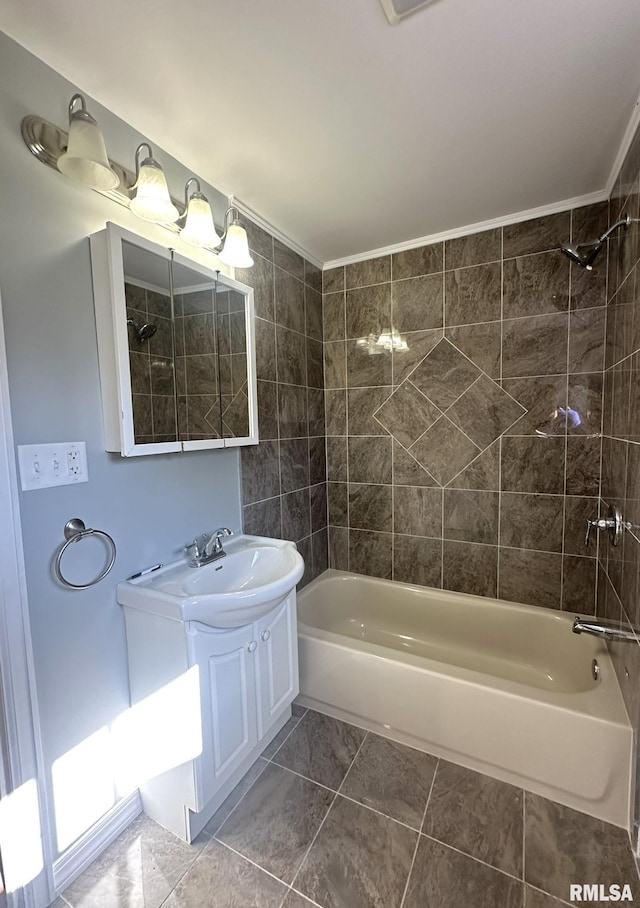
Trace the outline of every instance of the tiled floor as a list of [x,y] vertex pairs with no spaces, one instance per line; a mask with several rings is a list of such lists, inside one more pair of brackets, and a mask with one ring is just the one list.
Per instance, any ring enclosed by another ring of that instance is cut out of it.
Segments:
[[558,908],[569,903],[569,883],[629,883],[640,898],[637,875],[626,832],[550,801],[322,715],[296,708],[296,713],[192,845],[187,845],[142,816],[55,902],[55,908],[255,908],[485,908]]

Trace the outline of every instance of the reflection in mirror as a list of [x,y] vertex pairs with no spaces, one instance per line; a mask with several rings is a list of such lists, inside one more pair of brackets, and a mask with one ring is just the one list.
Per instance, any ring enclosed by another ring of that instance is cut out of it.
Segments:
[[220,405],[215,309],[216,302],[215,281],[208,280],[201,274],[179,262],[173,262],[173,279],[175,310],[176,376],[179,437],[180,441],[191,441],[222,437],[222,429]]
[[234,290],[221,288],[217,292],[217,323],[222,415],[222,432],[224,438],[244,437],[249,435],[249,403],[247,387],[247,355],[246,320],[244,296]]
[[120,452],[124,457],[212,449],[258,443],[253,291],[207,266],[140,238],[111,223],[90,238],[106,451]]
[[174,441],[178,439],[172,320],[170,261],[157,256],[145,249],[123,240],[122,247],[125,282],[125,292],[135,443],[140,444]]

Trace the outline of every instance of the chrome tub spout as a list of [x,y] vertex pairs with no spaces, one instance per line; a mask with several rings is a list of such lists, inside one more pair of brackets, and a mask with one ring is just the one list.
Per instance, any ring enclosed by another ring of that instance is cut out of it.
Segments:
[[617,623],[613,622],[601,621],[576,617],[573,623],[573,632],[577,634],[586,633],[613,642],[640,642],[639,638],[634,630],[628,630],[620,627]]

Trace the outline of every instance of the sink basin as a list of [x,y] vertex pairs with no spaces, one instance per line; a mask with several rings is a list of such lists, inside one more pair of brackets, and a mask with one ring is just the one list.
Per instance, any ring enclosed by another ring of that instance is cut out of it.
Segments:
[[265,537],[238,535],[224,541],[226,556],[199,568],[190,568],[184,559],[165,566],[157,571],[117,585],[117,600],[122,605],[147,611],[180,621],[197,621],[218,628],[238,627],[251,623],[276,607],[290,593],[302,576],[304,569],[304,562],[294,543]]

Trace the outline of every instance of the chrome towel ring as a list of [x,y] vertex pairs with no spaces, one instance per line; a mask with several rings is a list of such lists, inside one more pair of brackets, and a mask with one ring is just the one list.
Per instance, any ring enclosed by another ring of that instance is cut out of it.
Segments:
[[[116,546],[112,537],[106,532],[86,527],[83,521],[79,518],[74,518],[65,523],[64,534],[66,541],[61,546],[56,555],[54,566],[55,576],[62,585],[68,588],[81,590],[86,589],[100,582],[111,570],[115,562],[116,554]],[[68,546],[92,535],[104,537],[110,549],[110,556],[107,566],[98,577],[86,584],[74,584],[65,579],[61,571],[61,561],[64,553]]]

